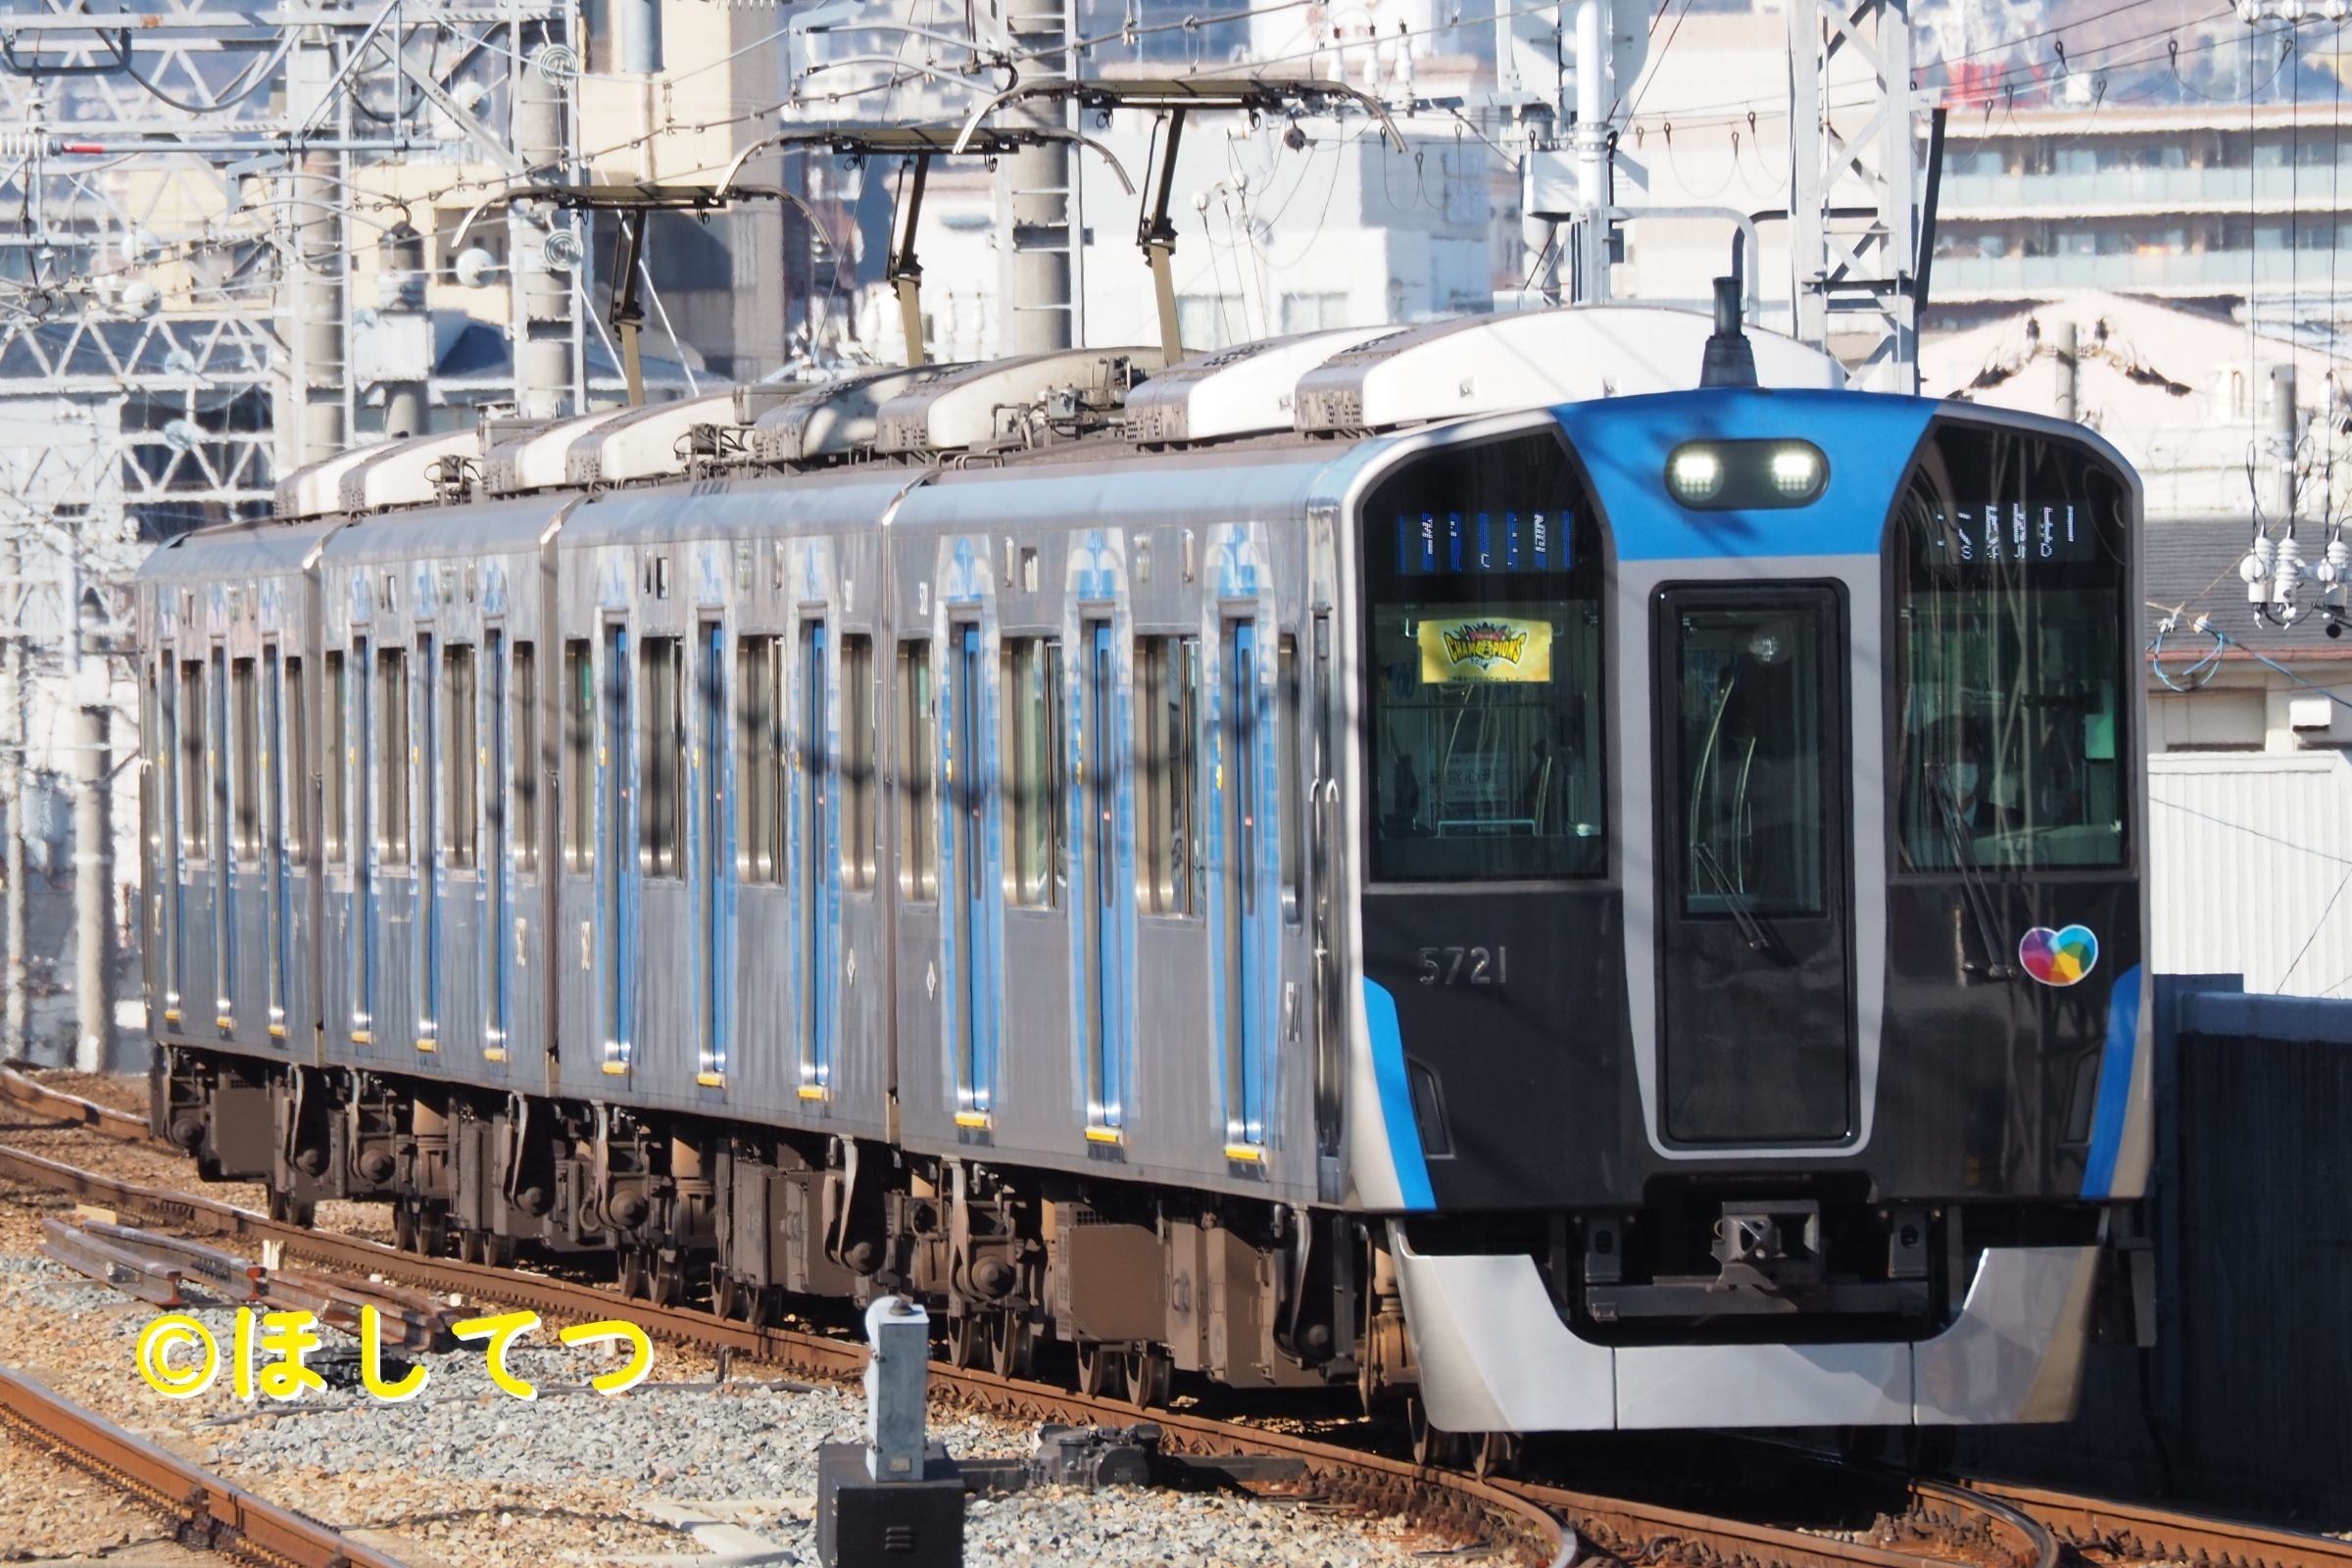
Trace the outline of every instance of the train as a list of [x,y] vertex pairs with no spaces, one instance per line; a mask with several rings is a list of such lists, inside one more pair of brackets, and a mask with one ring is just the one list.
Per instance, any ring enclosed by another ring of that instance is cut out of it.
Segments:
[[287,1218],[329,1199],[389,1202],[401,1247],[503,1263],[522,1248],[607,1259],[629,1292],[760,1322],[897,1291],[930,1303],[955,1362],[1061,1374],[1148,1407],[1183,1373],[1240,1389],[1342,1389],[1407,1417],[1422,1454],[1496,1456],[1527,1432],[1774,1426],[1901,1433],[2069,1416],[2093,1338],[2149,1335],[2152,1265],[2138,1221],[2151,1147],[2137,476],[2095,432],[2029,415],[1855,389],[1830,355],[1743,323],[1735,296],[1709,314],[1617,304],[1292,337],[1177,361],[1146,346],[909,368],[377,444],[288,475],[273,515],[174,538],[138,574],[144,951],[155,1125],[211,1180],[259,1179]]

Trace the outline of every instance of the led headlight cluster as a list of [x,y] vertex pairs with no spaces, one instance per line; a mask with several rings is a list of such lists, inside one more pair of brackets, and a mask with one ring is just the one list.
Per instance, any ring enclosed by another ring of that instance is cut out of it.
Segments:
[[1688,441],[1670,453],[1664,475],[1667,492],[1683,506],[1696,510],[1747,510],[1799,507],[1817,501],[1827,487],[1828,466],[1824,454],[1813,443],[1797,440]]

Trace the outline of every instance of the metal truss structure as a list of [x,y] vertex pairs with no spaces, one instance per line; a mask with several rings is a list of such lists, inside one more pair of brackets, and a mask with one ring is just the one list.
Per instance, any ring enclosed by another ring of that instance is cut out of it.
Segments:
[[1790,247],[1797,336],[1807,342],[1834,345],[1860,386],[1911,394],[1917,387],[1917,282],[1920,266],[1921,172],[1909,0],[1789,0],[1786,7],[1790,74]]
[[[0,23],[0,208],[15,220],[0,227],[0,464],[20,516],[74,516],[77,533],[151,539],[266,508],[275,475],[348,442],[375,385],[429,371],[430,331],[388,340],[353,287],[356,257],[407,218],[416,193],[533,172],[577,177],[578,0],[364,0],[347,8],[297,0],[22,0]],[[514,402],[552,414],[576,397],[583,358],[580,290],[550,270],[585,265],[583,238],[569,217],[520,207],[508,217]],[[450,165],[445,177],[416,178],[416,165]],[[425,366],[368,363],[389,353]]]

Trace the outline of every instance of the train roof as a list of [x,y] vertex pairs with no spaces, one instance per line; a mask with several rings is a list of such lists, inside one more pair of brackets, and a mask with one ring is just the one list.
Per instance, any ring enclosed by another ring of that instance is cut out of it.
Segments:
[[[477,430],[364,449],[298,470],[277,487],[280,518],[363,513],[446,500],[672,482],[761,471],[809,476],[836,466],[890,472],[905,467],[1132,461],[1142,453],[1217,446],[1328,448],[1329,441],[1492,414],[1694,387],[1711,318],[1691,312],[1623,304],[1456,318],[1401,329],[1368,328],[1305,334],[1213,352],[1168,367],[1154,346],[1062,351],[972,365],[886,368],[808,388],[748,387],[651,408],[605,410],[531,428],[487,421]],[[1835,358],[1776,333],[1751,331],[1760,384],[1770,387],[1840,388],[1845,377]]]

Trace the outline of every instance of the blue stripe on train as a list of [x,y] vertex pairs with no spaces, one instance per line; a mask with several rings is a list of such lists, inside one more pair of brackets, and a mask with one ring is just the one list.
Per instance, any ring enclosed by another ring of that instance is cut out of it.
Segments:
[[1434,1198],[1407,1080],[1397,1009],[1393,995],[1380,984],[1367,978],[1364,982],[1365,1006],[1370,1046],[1386,1134],[1400,1195],[1400,1206],[1406,1210],[1435,1208]]
[[2084,1200],[2109,1197],[2131,1106],[2142,1002],[2142,972],[2136,964],[2117,977],[2111,996],[2108,1028],[2096,1097],[2092,1130],[2082,1188]]
[[[1934,400],[1854,392],[1711,390],[1593,401],[1560,407],[1555,414],[1592,479],[1620,560],[1729,559],[1878,554],[1891,499],[1938,403]],[[1817,445],[1828,460],[1828,480],[1822,497],[1810,505],[1783,510],[1697,512],[1675,504],[1663,487],[1665,466],[1676,446],[1698,440],[1801,439]]]

